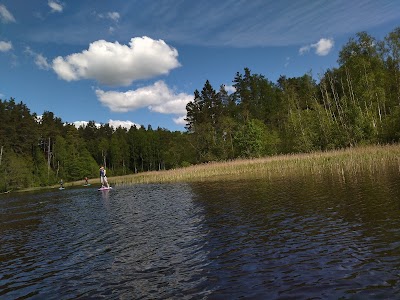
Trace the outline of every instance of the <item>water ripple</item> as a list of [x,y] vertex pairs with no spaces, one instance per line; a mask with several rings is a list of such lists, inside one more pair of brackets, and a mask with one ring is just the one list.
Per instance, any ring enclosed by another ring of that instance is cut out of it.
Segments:
[[394,298],[400,293],[400,216],[399,181],[393,177],[384,179],[359,178],[355,181],[346,183],[304,178],[272,182],[260,180],[189,184],[138,185],[131,187],[118,187],[110,192],[99,192],[95,189],[73,189],[60,192],[36,193],[15,197],[10,196],[0,199],[1,224],[0,229],[0,298],[5,299],[88,299],[93,298],[122,299],[223,299],[241,298],[283,299]]

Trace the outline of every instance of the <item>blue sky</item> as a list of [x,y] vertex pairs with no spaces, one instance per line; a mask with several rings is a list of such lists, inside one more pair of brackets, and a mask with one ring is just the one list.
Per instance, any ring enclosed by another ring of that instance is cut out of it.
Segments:
[[98,123],[109,123],[114,126],[135,124],[184,131],[185,104],[193,99],[194,89],[201,90],[207,79],[217,91],[222,83],[230,90],[235,74],[247,67],[254,73],[261,74],[275,83],[281,74],[294,78],[311,71],[315,79],[329,68],[337,67],[338,53],[345,43],[358,32],[366,31],[377,39],[381,39],[400,25],[400,1],[394,0],[335,0],[294,0],[269,1],[265,0],[202,0],[156,0],[152,1],[102,0],[69,1],[51,0],[0,0],[0,99],[7,100],[12,97],[27,104],[31,111],[40,115],[45,111],[51,111],[65,122],[79,124],[92,120]]

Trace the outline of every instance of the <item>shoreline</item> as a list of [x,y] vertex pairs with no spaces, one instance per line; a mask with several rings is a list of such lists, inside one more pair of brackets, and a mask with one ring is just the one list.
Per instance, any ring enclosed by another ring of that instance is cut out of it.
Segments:
[[[333,176],[338,176],[345,180],[347,177],[356,175],[361,172],[382,172],[382,169],[396,166],[400,173],[400,144],[386,145],[362,146],[331,151],[295,154],[286,154],[267,157],[218,162],[212,162],[169,170],[153,171],[110,177],[109,181],[111,186],[157,183],[190,182],[212,181],[259,177],[269,179],[280,177],[306,175],[318,175],[329,174]],[[12,191],[13,193],[35,191],[58,188],[59,184],[45,187],[35,187]],[[76,187],[84,185],[84,180],[65,182],[63,187]],[[92,178],[87,181],[92,185],[100,184],[100,179]]]

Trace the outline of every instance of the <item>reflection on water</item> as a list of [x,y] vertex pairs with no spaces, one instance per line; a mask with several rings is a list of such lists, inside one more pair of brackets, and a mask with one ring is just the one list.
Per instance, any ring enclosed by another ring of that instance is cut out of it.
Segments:
[[0,298],[65,299],[75,298],[158,299],[175,298],[192,299],[229,299],[242,297],[270,299],[305,299],[309,298],[332,299],[345,298],[394,299],[400,292],[400,178],[396,172],[389,176],[361,177],[339,182],[330,178],[295,178],[275,181],[257,180],[186,184],[140,185],[99,192],[95,188],[75,189],[53,192],[0,197],[1,224],[0,229]]

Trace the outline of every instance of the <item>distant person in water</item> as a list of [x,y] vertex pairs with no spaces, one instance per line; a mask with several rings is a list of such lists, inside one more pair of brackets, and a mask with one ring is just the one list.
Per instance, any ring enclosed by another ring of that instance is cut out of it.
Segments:
[[62,179],[60,181],[60,188],[64,188],[64,183]]
[[86,185],[90,184],[88,182],[88,177],[85,177],[85,185]]
[[106,186],[108,187],[106,188],[109,188],[109,184],[107,179],[106,172],[105,168],[102,165],[100,168],[100,178],[102,186],[102,188]]

